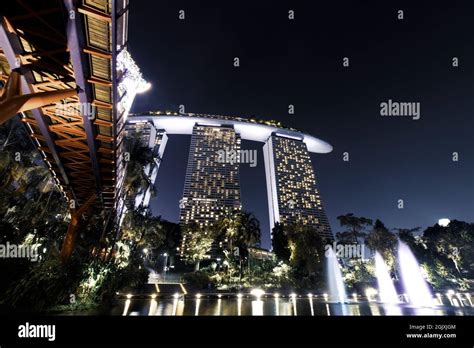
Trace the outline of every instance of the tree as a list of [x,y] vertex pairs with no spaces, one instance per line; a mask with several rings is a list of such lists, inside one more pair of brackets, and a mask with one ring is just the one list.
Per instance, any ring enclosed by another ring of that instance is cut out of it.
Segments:
[[152,216],[150,211],[145,208],[139,208],[135,210],[128,211],[124,218],[122,233],[122,239],[127,240],[132,242],[132,252],[138,248],[142,249],[147,248],[157,248],[162,245],[165,239],[165,232],[161,223],[161,218]]
[[443,227],[437,224],[426,229],[423,234],[423,238],[425,241],[428,248],[432,250],[435,250],[441,255],[452,261],[459,273],[465,273],[471,276],[474,275],[474,224],[455,220],[452,220],[447,227]]
[[127,197],[134,197],[138,194],[146,190],[151,184],[150,178],[147,172],[147,168],[152,165],[157,157],[150,148],[141,146],[139,138],[126,138],[125,148],[129,148],[129,160],[127,164],[126,175],[124,181],[124,191]]
[[311,280],[320,279],[323,277],[324,243],[317,229],[307,225],[297,224],[285,226],[289,242],[289,247],[291,251],[290,264],[305,276],[309,276]]
[[367,233],[364,231],[367,227],[372,225],[372,220],[364,217],[356,217],[352,212],[347,214],[338,216],[337,219],[339,220],[342,227],[347,227],[349,230],[337,234],[338,239],[344,242],[348,243],[351,238],[353,243],[358,243],[358,237],[365,237]]
[[397,244],[397,239],[395,235],[389,231],[385,225],[378,219],[377,219],[371,232],[367,235],[366,242],[368,246],[371,250],[378,251],[381,253],[392,252],[394,251]]
[[200,228],[196,225],[192,224],[185,227],[183,232],[186,238],[185,242],[185,246],[183,252],[184,258],[187,263],[195,265],[195,271],[199,271],[200,266],[200,262],[205,259],[211,249],[212,245],[214,241],[214,237],[212,232],[208,230]]
[[223,216],[218,220],[214,226],[216,233],[216,237],[220,238],[224,237],[227,241],[229,250],[233,251],[234,244],[239,238],[239,232],[241,225],[240,211],[234,210],[226,210]]
[[289,246],[289,241],[284,229],[283,225],[276,221],[274,228],[272,230],[272,241],[273,251],[278,259],[279,260],[288,263],[290,259],[291,253]]
[[414,236],[414,233],[420,232],[421,228],[422,227],[417,227],[415,228],[410,228],[412,229],[406,228],[394,228],[393,231],[397,234],[399,239],[408,245],[413,252],[413,249],[419,246],[419,244]]
[[243,213],[238,214],[238,218],[240,218],[238,234],[238,239],[240,242],[240,244],[246,248],[257,245],[260,241],[261,233],[260,227],[260,223],[253,213],[245,212],[241,212]]
[[377,219],[371,232],[367,236],[365,240],[366,243],[369,248],[374,251],[378,251],[390,265],[394,265],[395,258],[394,256],[397,244],[397,239],[396,235],[389,231],[381,221]]

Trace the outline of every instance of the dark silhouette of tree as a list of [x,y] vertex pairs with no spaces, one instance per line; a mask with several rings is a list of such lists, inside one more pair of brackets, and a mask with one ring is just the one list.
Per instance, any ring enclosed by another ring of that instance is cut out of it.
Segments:
[[371,250],[375,251],[379,251],[382,255],[393,254],[395,250],[397,243],[397,238],[395,234],[389,231],[385,225],[378,219],[375,222],[375,223],[371,232],[367,236],[365,241],[367,245]]
[[346,213],[348,214],[338,216],[337,219],[339,220],[342,227],[346,227],[347,229],[346,231],[335,234],[339,240],[344,243],[358,243],[358,239],[367,236],[366,228],[372,225],[372,220],[364,217],[357,217],[352,213]]
[[279,260],[288,263],[290,259],[291,253],[289,246],[289,241],[284,229],[283,225],[277,222],[272,230],[272,243],[273,251],[278,259]]

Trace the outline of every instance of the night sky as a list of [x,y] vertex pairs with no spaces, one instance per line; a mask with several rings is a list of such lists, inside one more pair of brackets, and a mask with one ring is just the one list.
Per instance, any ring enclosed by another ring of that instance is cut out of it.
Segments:
[[[470,1],[365,1],[334,1],[332,6],[313,1],[285,2],[263,1],[143,1],[131,1],[129,30],[130,50],[147,80],[154,84],[151,91],[137,98],[132,111],[161,110],[176,110],[182,103],[188,112],[217,114],[280,120],[285,124],[316,136],[332,144],[335,150],[329,154],[311,154],[323,201],[334,233],[341,230],[335,217],[349,212],[374,219],[379,218],[389,227],[427,227],[443,217],[473,222],[474,184],[473,114],[474,110],[474,3]],[[189,143],[188,136],[170,136],[157,184],[157,195],[152,202],[153,213],[177,222],[179,213],[178,200],[182,197]],[[258,167],[241,166],[241,184],[244,209],[255,213],[262,225],[262,246],[269,248],[268,212],[262,153],[258,152]],[[420,102],[421,120],[404,117],[381,117],[379,104],[390,100],[402,102]],[[243,141],[243,148],[261,149],[263,144]],[[295,20],[288,20],[288,10],[295,10]],[[288,104],[295,105],[295,115],[288,114]],[[233,67],[234,57],[240,57],[240,68]],[[179,10],[185,10],[185,20],[178,20]],[[349,67],[343,67],[343,57],[349,57]],[[459,67],[453,67],[453,57],[459,57]],[[459,162],[453,162],[453,152],[459,152]],[[398,199],[404,199],[404,209],[398,209]],[[397,19],[399,9],[404,11],[404,20]],[[349,152],[349,162],[343,161],[343,152]]]

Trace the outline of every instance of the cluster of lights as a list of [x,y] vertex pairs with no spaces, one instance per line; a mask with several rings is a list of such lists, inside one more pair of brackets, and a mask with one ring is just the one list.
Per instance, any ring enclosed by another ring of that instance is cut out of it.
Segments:
[[170,115],[188,117],[194,117],[214,119],[235,121],[247,123],[253,123],[270,126],[293,131],[297,131],[296,129],[282,125],[281,121],[271,120],[267,120],[252,118],[243,118],[239,116],[220,115],[216,115],[196,113],[180,113],[173,111],[167,111],[158,110],[154,111],[149,111],[145,114],[152,115]]
[[117,56],[117,70],[122,77],[118,84],[118,91],[121,97],[118,103],[118,108],[125,118],[127,117],[136,95],[136,94],[145,92],[151,88],[151,84],[145,81],[139,68],[127,50],[123,49]]
[[[452,306],[466,306],[463,302],[463,296],[471,306],[473,307],[472,301],[469,293],[464,293],[456,292],[453,290],[448,290],[445,295],[449,300]],[[261,289],[254,289],[250,291],[250,295],[255,296],[258,302],[260,301],[262,296],[267,297],[265,291]],[[369,287],[365,291],[368,302],[374,302],[373,296],[379,294],[377,290]],[[306,297],[311,301],[321,295],[327,303],[329,296],[326,292],[320,295],[315,295],[309,292]],[[303,297],[295,293],[292,293],[287,296],[294,302],[297,297]],[[441,293],[436,293],[436,298],[439,304],[443,305]],[[276,292],[272,296],[278,301],[280,297],[286,297]],[[237,293],[236,296],[240,302],[245,295],[241,293]],[[358,293],[352,293],[353,301],[357,301],[358,297]],[[174,293],[173,298],[177,301],[180,297],[180,293]],[[158,295],[156,293],[149,296],[152,300],[156,299]],[[196,300],[200,300],[202,296],[199,292],[195,296]],[[127,300],[131,300],[134,295],[130,294],[126,295]],[[222,297],[222,294],[217,294],[219,301]],[[452,301],[454,297],[458,301]],[[116,296],[121,293],[116,292]],[[402,295],[406,297],[406,293]]]

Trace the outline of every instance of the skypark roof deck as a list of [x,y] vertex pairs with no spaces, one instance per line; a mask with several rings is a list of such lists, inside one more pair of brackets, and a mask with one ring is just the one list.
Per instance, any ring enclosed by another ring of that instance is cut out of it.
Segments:
[[196,123],[206,125],[219,126],[232,125],[244,140],[264,142],[273,134],[284,137],[300,139],[306,144],[309,152],[316,153],[330,153],[333,148],[330,144],[318,138],[291,128],[285,128],[279,122],[273,121],[265,121],[238,117],[188,113],[164,112],[148,112],[141,114],[133,114],[128,117],[128,123],[134,123],[144,121],[150,121],[159,129],[163,129],[169,134],[174,134],[191,135],[193,127]]

